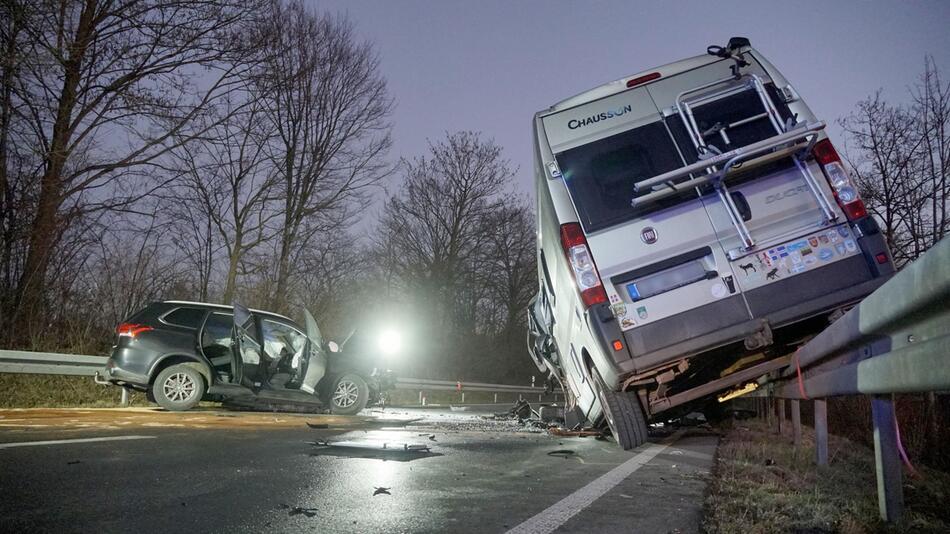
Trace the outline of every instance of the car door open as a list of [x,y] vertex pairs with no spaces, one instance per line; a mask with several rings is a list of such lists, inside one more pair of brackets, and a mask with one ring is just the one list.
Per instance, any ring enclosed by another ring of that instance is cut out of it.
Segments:
[[232,331],[234,356],[233,369],[234,383],[253,388],[259,388],[261,384],[259,377],[260,372],[262,347],[258,341],[256,333],[257,329],[254,319],[249,309],[236,302],[232,305],[234,310]]
[[308,356],[304,365],[304,377],[300,386],[300,390],[310,393],[314,393],[317,385],[321,379],[325,376],[327,367],[327,357],[324,349],[322,336],[318,326],[315,320],[308,310],[303,309],[305,321],[306,334],[309,340],[307,351]]

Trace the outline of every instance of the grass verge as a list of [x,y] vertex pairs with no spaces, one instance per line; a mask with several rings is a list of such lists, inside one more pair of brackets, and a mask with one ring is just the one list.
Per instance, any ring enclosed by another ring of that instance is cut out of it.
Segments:
[[896,526],[879,521],[873,449],[832,435],[829,444],[830,466],[819,467],[814,464],[815,451],[813,430],[804,427],[803,445],[796,450],[789,432],[781,437],[757,419],[727,423],[717,454],[712,480],[707,490],[703,527],[709,533],[788,533],[950,532],[950,475],[918,466],[921,476],[913,479],[905,472],[904,481],[905,510],[903,523]]
[[[121,389],[113,386],[102,386],[95,383],[92,377],[49,375],[11,374],[0,374],[0,408],[58,407],[114,407],[119,405],[121,397]],[[132,406],[145,406],[149,404],[143,393],[136,392],[131,396]]]

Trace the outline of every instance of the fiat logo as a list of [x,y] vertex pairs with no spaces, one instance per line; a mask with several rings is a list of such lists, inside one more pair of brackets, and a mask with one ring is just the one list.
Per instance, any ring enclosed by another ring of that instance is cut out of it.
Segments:
[[654,244],[657,240],[657,234],[656,230],[652,227],[647,227],[642,229],[640,235],[642,241],[646,244]]

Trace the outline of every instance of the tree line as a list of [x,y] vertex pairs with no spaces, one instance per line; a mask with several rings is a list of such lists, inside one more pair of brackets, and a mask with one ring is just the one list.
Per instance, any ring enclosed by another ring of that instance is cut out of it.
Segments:
[[[503,378],[511,370],[531,367],[522,351],[523,311],[533,286],[533,220],[526,201],[512,193],[515,171],[496,143],[478,132],[454,132],[431,144],[428,154],[391,163],[391,115],[394,105],[372,44],[358,39],[348,18],[309,9],[297,0],[3,0],[0,16],[0,342],[7,347],[86,351],[107,350],[115,325],[151,300],[180,299],[245,304],[287,314],[306,306],[337,336],[411,311],[418,325],[411,367],[423,375],[449,377],[464,371],[472,378]],[[371,207],[377,198],[387,198],[376,222]]]
[[[358,39],[348,18],[309,9],[297,0],[1,0],[0,19],[0,346],[83,352],[107,351],[115,325],[151,300],[175,299],[241,303],[293,315],[300,305],[311,309],[332,336],[344,338],[353,327],[371,328],[388,321],[412,331],[412,357],[402,365],[416,376],[527,380],[532,368],[524,353],[524,310],[536,287],[533,207],[510,185],[518,172],[491,138],[478,132],[449,132],[430,143],[427,153],[393,162],[390,156],[392,100],[373,45]],[[840,122],[850,140],[845,152],[870,211],[879,219],[899,265],[915,258],[947,234],[950,90],[928,57],[921,77],[910,89],[909,104],[891,104],[876,92]]]

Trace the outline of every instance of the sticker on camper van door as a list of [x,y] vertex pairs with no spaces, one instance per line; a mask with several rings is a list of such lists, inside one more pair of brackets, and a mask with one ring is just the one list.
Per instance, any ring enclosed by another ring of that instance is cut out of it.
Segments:
[[728,292],[724,284],[717,282],[711,286],[710,290],[713,297],[717,298],[722,298],[726,296]]

